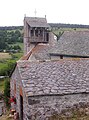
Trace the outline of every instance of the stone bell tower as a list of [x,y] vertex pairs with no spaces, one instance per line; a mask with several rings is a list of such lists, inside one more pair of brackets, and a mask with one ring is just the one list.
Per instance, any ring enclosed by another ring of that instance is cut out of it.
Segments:
[[27,54],[36,44],[41,43],[48,43],[49,41],[49,29],[50,27],[48,23],[47,22],[46,18],[31,17],[24,17],[24,54]]

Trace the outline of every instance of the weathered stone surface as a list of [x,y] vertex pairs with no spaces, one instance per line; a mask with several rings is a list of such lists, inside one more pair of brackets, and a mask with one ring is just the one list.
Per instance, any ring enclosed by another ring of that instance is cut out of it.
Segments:
[[[27,118],[28,116],[29,120],[45,120],[47,119],[54,114],[59,114],[64,110],[71,109],[75,111],[77,109],[81,108],[80,111],[81,114],[82,112],[82,108],[85,108],[85,104],[87,109],[89,105],[89,60],[87,59],[83,59],[79,60],[65,60],[55,61],[36,63],[25,61],[19,62],[17,67],[12,76],[11,85],[11,93],[12,97],[14,94],[16,95],[16,103],[17,101],[16,107],[17,113],[18,111],[20,115],[20,87],[22,87],[23,95],[23,112],[24,120],[28,119]],[[16,83],[16,94],[14,92],[14,84],[12,83]],[[67,112],[69,113],[65,113],[66,116],[71,116],[71,112]],[[31,100],[28,103],[28,97],[29,95]],[[86,108],[85,113],[88,114],[88,109],[87,110]],[[55,70],[54,74],[51,73]],[[23,68],[22,66],[27,66]]]
[[89,56],[89,46],[88,48],[89,44],[89,31],[65,31],[58,41],[54,47],[52,47],[50,52],[53,53],[55,53],[67,55],[74,55],[85,56]]
[[[23,79],[23,86],[26,87],[27,90],[25,91],[33,92],[33,95],[39,95],[39,91],[41,91],[40,93],[44,95],[45,94],[65,94],[76,93],[85,92],[89,92],[89,60],[87,59],[82,59],[78,60],[79,59],[75,60],[64,60],[45,62],[35,62],[23,61],[18,63],[19,72],[21,75],[21,79]],[[23,68],[22,66],[27,66]],[[22,71],[24,72],[21,72]]]
[[[62,114],[66,116],[66,117],[70,117],[74,114],[71,113],[76,110],[80,111],[79,112],[79,114],[81,114],[85,112],[87,115],[89,111],[88,107],[89,107],[87,103],[89,103],[89,93],[86,97],[85,94],[75,94],[77,95],[70,94],[72,95],[56,96],[49,96],[31,97],[31,99],[41,100],[40,101],[40,103],[38,104],[34,104],[34,105],[32,108],[29,104],[28,106],[29,110],[28,113],[31,113],[32,116],[36,116],[35,119],[39,118],[39,120],[41,120],[43,117],[43,120],[47,119],[45,118],[47,117],[49,118],[50,116],[58,114]],[[42,113],[40,114],[38,116],[38,113]],[[34,110],[33,108],[34,107]]]
[[40,100],[37,100],[29,98],[28,101],[29,105],[39,104],[40,102]]

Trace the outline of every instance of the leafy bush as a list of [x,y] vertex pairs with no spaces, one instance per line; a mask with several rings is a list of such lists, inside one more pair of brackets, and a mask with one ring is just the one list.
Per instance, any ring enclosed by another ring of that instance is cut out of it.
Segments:
[[8,78],[5,79],[4,88],[4,100],[5,102],[7,107],[10,107],[10,101],[9,103],[10,95],[10,79]]
[[12,72],[15,67],[16,63],[15,61],[9,60],[7,64],[8,65],[7,74],[9,76],[10,76]]
[[8,60],[6,66],[2,67],[2,69],[0,69],[0,76],[10,76],[16,64],[16,62],[11,60]]
[[22,34],[21,30],[13,30],[15,31],[11,30],[12,31],[4,30],[0,30],[0,51],[6,50],[10,50],[9,44],[13,44],[14,43],[15,44],[17,42],[21,42],[19,43],[23,42],[23,32]]
[[1,69],[0,70],[0,76],[8,76],[7,70],[8,72],[8,67],[6,66]]

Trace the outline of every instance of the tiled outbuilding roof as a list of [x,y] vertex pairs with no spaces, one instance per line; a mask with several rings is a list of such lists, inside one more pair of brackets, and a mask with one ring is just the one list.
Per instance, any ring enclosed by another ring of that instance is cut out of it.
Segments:
[[78,56],[76,55],[81,56],[89,56],[89,31],[65,31],[58,41],[56,45],[51,49],[50,53],[62,54],[67,55],[74,55]]
[[89,93],[89,59],[79,59],[71,60],[65,59],[63,60],[56,61],[44,62],[38,62],[20,61],[18,62],[17,67],[18,67],[21,78],[22,83],[25,91],[26,95],[30,96],[41,95],[45,95],[60,94],[58,95],[67,94],[76,93],[80,93],[84,92]]
[[25,18],[27,22],[29,25],[29,26],[34,27],[40,27],[49,28],[50,27],[48,23],[47,22],[46,18],[33,17],[27,17]]

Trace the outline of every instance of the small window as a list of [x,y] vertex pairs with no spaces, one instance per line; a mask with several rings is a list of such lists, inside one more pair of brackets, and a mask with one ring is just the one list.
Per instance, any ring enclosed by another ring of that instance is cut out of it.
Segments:
[[31,36],[34,36],[34,30],[31,30]]
[[38,38],[38,30],[35,30],[35,34]]
[[63,55],[60,55],[60,59],[63,59]]
[[42,38],[43,34],[43,31],[41,29],[40,31],[40,35]]

